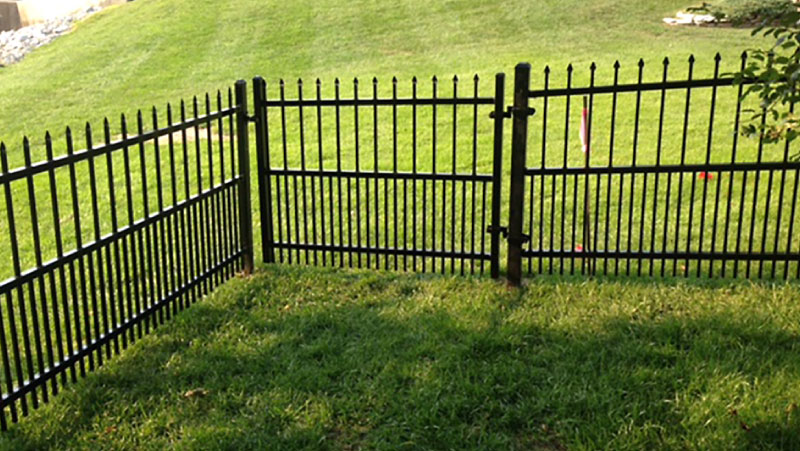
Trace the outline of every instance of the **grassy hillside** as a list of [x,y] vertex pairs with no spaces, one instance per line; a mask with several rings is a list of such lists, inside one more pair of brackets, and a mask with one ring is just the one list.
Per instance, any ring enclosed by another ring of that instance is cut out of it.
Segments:
[[97,123],[103,116],[110,116],[229,86],[234,80],[261,74],[269,80],[319,77],[328,82],[337,76],[345,79],[376,76],[387,81],[394,74],[400,78],[481,74],[486,79],[498,71],[512,72],[514,64],[525,59],[538,68],[547,63],[560,68],[573,61],[580,68],[595,60],[600,66],[600,76],[609,77],[613,61],[619,59],[633,73],[635,63],[640,57],[657,64],[665,55],[682,62],[691,52],[697,55],[703,73],[710,74],[712,56],[719,50],[730,65],[751,41],[746,30],[667,27],[660,19],[692,3],[685,0],[646,2],[631,0],[562,0],[486,2],[481,0],[443,1],[402,0],[391,2],[360,0],[345,2],[334,0],[284,2],[253,0],[220,2],[209,0],[141,0],[109,9],[80,24],[74,32],[29,55],[22,63],[0,70],[0,140],[16,148],[24,133],[40,141],[46,129],[60,133],[66,124],[78,129],[87,120]]
[[[83,143],[83,126],[87,120],[95,126],[96,142],[103,117],[110,117],[112,138],[119,137],[119,113],[126,113],[132,124],[136,109],[145,109],[145,129],[149,129],[148,107],[158,105],[163,122],[165,103],[228,87],[237,79],[262,75],[268,79],[271,98],[276,97],[277,79],[287,79],[290,98],[296,94],[295,78],[306,78],[308,95],[314,77],[323,80],[323,96],[331,98],[333,78],[343,79],[343,96],[350,96],[353,76],[363,79],[362,96],[374,75],[381,80],[381,95],[388,95],[390,77],[397,75],[401,97],[409,93],[411,76],[420,76],[420,95],[429,95],[431,75],[442,77],[441,95],[452,93],[448,78],[457,73],[462,79],[461,95],[467,95],[472,74],[480,74],[482,95],[492,95],[492,75],[500,70],[508,73],[507,91],[511,89],[513,66],[523,60],[534,64],[533,84],[540,86],[544,64],[553,66],[552,86],[563,86],[566,65],[574,62],[576,83],[587,82],[589,63],[598,62],[597,82],[610,82],[614,60],[622,62],[621,81],[635,81],[638,58],[646,60],[645,80],[660,79],[662,58],[669,56],[673,62],[671,77],[685,77],[688,54],[696,54],[695,77],[710,77],[716,51],[723,55],[723,72],[736,68],[743,48],[753,43],[747,31],[727,28],[679,28],[663,25],[661,18],[689,5],[684,1],[650,2],[603,0],[589,3],[580,1],[504,2],[463,1],[439,2],[316,1],[283,3],[246,0],[227,2],[168,0],[139,0],[98,13],[55,42],[32,53],[20,64],[0,70],[0,141],[7,143],[11,168],[23,165],[21,140],[24,134],[32,139],[33,161],[44,160],[44,130],[53,132],[56,156],[64,153],[63,128],[71,125],[77,143]],[[665,126],[665,162],[676,160],[680,146],[683,94],[670,94]],[[653,162],[658,93],[644,94],[641,159]],[[23,267],[33,263],[24,182],[12,184],[18,212]],[[629,147],[633,134],[633,96],[622,96],[619,117],[617,147]],[[491,123],[486,119],[479,124],[480,172],[490,171]],[[400,111],[400,169],[410,167],[409,111]],[[550,149],[562,148],[560,133],[563,102],[551,101]],[[689,129],[690,161],[705,144],[704,125]],[[720,117],[730,122],[735,98],[728,93],[718,107]],[[731,136],[728,128],[717,126],[715,143],[729,152]],[[53,246],[48,244],[50,222],[44,210],[42,217],[45,257],[54,255]],[[598,122],[608,117],[609,98],[597,99]],[[291,165],[297,165],[300,153],[292,134],[289,155]],[[706,94],[694,97],[693,112],[708,109]],[[102,233],[110,231],[106,204],[100,203]],[[332,159],[333,132],[325,131],[326,159]],[[594,129],[594,142],[607,142],[607,127]],[[10,253],[6,233],[0,236],[0,258]],[[351,160],[350,133],[344,133],[344,159]],[[389,136],[388,109],[381,120],[381,136]],[[740,154],[754,156],[755,142],[742,144]],[[90,213],[91,198],[81,195],[82,215]],[[428,159],[428,137],[422,137],[423,159]],[[603,159],[608,151],[597,145],[594,158]],[[430,112],[421,110],[420,124],[428,124]],[[618,161],[627,164],[629,152],[617,152]],[[36,186],[43,200],[49,195],[44,184]],[[347,131],[352,119],[346,115],[342,126]],[[561,159],[557,152],[549,151],[551,161]],[[10,274],[11,268],[0,269],[0,278]],[[63,170],[58,183],[69,184]],[[78,167],[79,179],[86,176],[84,167]],[[382,163],[389,161],[390,153],[383,151]],[[68,250],[73,235],[65,232]],[[91,239],[91,230],[84,229],[86,241]],[[134,173],[134,194],[140,192]],[[296,131],[294,120],[290,118],[290,131]],[[328,110],[327,128],[333,121]],[[532,141],[540,137],[533,128]],[[569,158],[582,159],[578,151]],[[576,150],[576,138],[569,145]],[[155,189],[149,191],[155,203]]]

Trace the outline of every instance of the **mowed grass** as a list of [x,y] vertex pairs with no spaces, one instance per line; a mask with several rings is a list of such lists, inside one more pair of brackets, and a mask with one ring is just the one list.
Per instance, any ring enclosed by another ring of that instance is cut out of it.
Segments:
[[[378,77],[380,97],[389,97],[391,77],[397,76],[400,97],[410,96],[412,76],[420,77],[420,96],[431,96],[430,77],[440,76],[439,96],[452,95],[451,76],[460,76],[460,96],[472,95],[471,76],[480,75],[480,95],[491,96],[493,74],[507,72],[506,91],[510,103],[514,65],[522,60],[533,63],[533,85],[541,88],[544,65],[552,66],[551,86],[564,86],[567,64],[574,63],[573,84],[588,84],[590,62],[597,62],[596,84],[612,82],[614,61],[621,61],[620,82],[635,82],[639,58],[645,61],[644,81],[660,80],[664,56],[673,61],[670,77],[686,77],[685,62],[691,53],[696,55],[695,78],[712,76],[714,54],[722,55],[721,73],[736,70],[742,50],[759,42],[738,28],[666,27],[660,19],[690,5],[684,1],[657,2],[567,1],[487,3],[406,1],[393,3],[320,1],[280,5],[251,0],[230,2],[145,0],[108,9],[86,20],[72,33],[29,55],[22,63],[0,70],[0,141],[6,142],[11,168],[24,165],[21,139],[30,137],[33,162],[44,160],[44,130],[52,131],[56,156],[66,154],[63,127],[71,126],[77,149],[85,147],[85,122],[94,124],[94,144],[101,142],[103,118],[109,118],[112,142],[122,136],[118,115],[127,114],[129,135],[133,133],[137,109],[144,110],[144,131],[153,128],[149,107],[159,106],[161,125],[165,126],[165,103],[172,102],[177,120],[178,100],[187,99],[192,118],[191,97],[199,94],[201,115],[204,111],[203,94],[210,91],[212,110],[216,109],[215,92],[221,89],[224,104],[232,81],[264,75],[271,99],[278,98],[278,79],[286,79],[289,99],[297,96],[296,78],[305,79],[305,98],[313,97],[313,80],[320,78],[324,98],[332,98],[334,78],[342,79],[342,97],[352,97],[352,78],[360,77],[360,97],[370,97],[372,77]],[[418,139],[420,170],[429,170],[436,150],[440,170],[449,171],[452,121],[450,111],[441,107],[438,118],[438,143],[433,146],[431,109],[420,107]],[[55,219],[40,205],[40,230],[44,260],[55,257],[54,221],[62,221],[65,250],[75,246],[74,215],[64,204],[69,198],[67,168],[56,173],[63,215]],[[112,232],[105,166],[97,161],[99,200],[92,199],[87,188],[78,194],[84,243],[94,240],[92,206],[98,205],[100,236]],[[371,170],[370,148],[380,146],[379,166],[387,171],[392,165],[390,109],[380,112],[379,138],[372,142],[370,108],[361,109],[362,169]],[[26,180],[11,183],[23,270],[35,264]],[[554,99],[549,106],[548,162],[562,161],[558,149],[569,149],[569,164],[581,164],[577,134],[568,134],[569,143],[561,143],[564,103]],[[663,164],[675,163],[680,152],[683,114],[681,93],[669,93],[664,124]],[[653,163],[656,153],[657,93],[644,95],[637,163]],[[694,96],[688,142],[688,162],[703,160],[709,92]],[[633,95],[621,96],[617,120],[615,164],[630,164],[634,111]],[[734,93],[729,89],[720,94],[716,132],[714,161],[728,160]],[[610,98],[598,96],[593,133],[594,162],[604,161],[609,153]],[[488,108],[479,109],[477,148],[479,173],[490,172],[492,136]],[[399,109],[398,170],[411,170],[411,121],[409,108]],[[471,116],[462,108],[459,123],[458,170],[471,170]],[[345,170],[353,167],[353,111],[345,111],[342,118],[342,152]],[[334,165],[333,111],[323,112],[323,160],[329,169]],[[299,167],[301,151],[297,137],[296,111],[289,110],[288,166]],[[143,215],[141,167],[131,163],[134,218]],[[154,152],[151,144],[146,147],[150,205],[157,204]],[[532,120],[530,160],[537,161],[543,105],[537,100],[538,116]],[[314,115],[306,112],[308,167],[316,167]],[[50,197],[46,174],[33,180],[38,204],[49,205]],[[122,158],[115,156],[118,202],[123,203]],[[638,212],[642,183],[621,201]],[[0,233],[0,259],[10,259],[11,247],[7,233]],[[271,114],[273,152],[279,152],[278,114]],[[752,141],[741,145],[740,159],[753,160],[757,145]],[[77,165],[77,185],[88,186],[88,163]],[[779,145],[765,149],[766,160],[781,158]],[[572,105],[571,130],[576,131],[579,110]],[[757,198],[751,176],[746,201]],[[667,197],[650,183],[650,196]],[[0,277],[10,277],[11,266],[0,267]],[[789,192],[796,177],[782,176]],[[169,172],[163,146],[162,173]],[[668,247],[681,242],[669,233]],[[458,201],[467,205],[475,197],[471,196]],[[509,154],[506,150],[504,169],[507,174]],[[623,231],[621,241],[636,231]],[[783,235],[778,251],[787,248]],[[255,215],[257,232],[261,227],[259,215]],[[273,165],[283,162],[274,154]],[[8,231],[5,218],[0,231]]]
[[800,446],[798,337],[800,314],[797,286],[749,284],[696,284],[673,280],[662,282],[536,278],[519,291],[493,281],[457,277],[389,274],[381,272],[264,266],[252,278],[237,278],[156,331],[0,437],[0,445],[9,449],[358,449],[792,449]]
[[[68,391],[0,438],[8,448],[75,447],[161,448],[177,440],[185,447],[347,447],[357,443],[367,448],[642,448],[797,448],[796,399],[797,286],[777,284],[627,281],[536,278],[522,292],[474,279],[267,267],[251,280],[236,280]],[[265,75],[271,100],[278,97],[278,79],[286,79],[288,99],[296,97],[296,78],[304,78],[304,98],[313,97],[313,80],[320,77],[323,97],[332,98],[334,78],[342,79],[342,97],[352,96],[352,78],[360,77],[360,98],[370,98],[372,76],[378,77],[381,97],[389,97],[392,75],[399,78],[399,96],[409,96],[411,76],[419,76],[421,97],[431,95],[430,76],[439,75],[439,96],[452,95],[451,76],[459,75],[459,96],[470,96],[472,75],[480,75],[480,95],[492,95],[492,75],[504,70],[508,104],[516,62],[533,62],[532,85],[541,87],[544,64],[552,67],[551,87],[563,87],[567,63],[575,63],[574,85],[588,84],[590,62],[597,61],[596,84],[612,82],[614,60],[621,61],[620,82],[636,81],[638,59],[645,60],[644,81],[661,80],[663,57],[671,58],[670,78],[686,78],[688,54],[696,54],[695,78],[711,77],[715,53],[722,55],[721,73],[738,69],[742,50],[757,43],[746,30],[666,27],[661,20],[690,2],[581,1],[437,2],[304,1],[281,4],[257,1],[139,0],[95,15],[70,34],[28,56],[21,64],[0,70],[0,141],[7,143],[11,168],[23,165],[22,136],[31,137],[33,161],[44,160],[43,131],[53,131],[56,155],[64,155],[63,128],[71,125],[77,143],[85,143],[84,122],[94,124],[94,144],[102,141],[102,119],[111,118],[110,139],[120,138],[119,113],[127,113],[129,135],[133,132],[137,108],[144,110],[143,130],[152,128],[149,106],[158,105],[160,125],[165,125],[165,103],[186,99],[199,95],[211,92],[211,109],[235,79]],[[791,193],[797,189],[798,173],[762,174],[760,190],[737,174],[731,200],[725,174],[709,184],[705,226],[711,225],[711,201],[718,191],[744,229],[744,243],[759,252],[762,239],[779,251],[798,246],[787,233]],[[664,164],[675,164],[681,157],[685,92],[667,93],[661,147],[658,135],[660,92],[643,94],[639,134],[635,137],[635,95],[620,95],[613,164],[630,164],[633,142],[638,142],[638,164],[653,164],[660,148]],[[666,246],[685,245],[685,237],[672,237],[680,206],[694,193],[696,203],[704,185],[688,174],[679,200],[673,175],[670,210],[666,210],[665,176],[645,192],[640,181],[601,179],[601,196],[611,193],[611,224],[621,204],[634,212],[632,228],[621,230],[617,243],[645,231],[670,227]],[[566,106],[560,99],[549,103],[547,146],[542,146],[543,103],[531,123],[529,159],[535,167],[545,147],[547,164],[559,164],[566,149],[570,166],[582,163],[577,133],[579,99],[572,99],[569,136],[565,134]],[[62,216],[53,218],[46,173],[34,179],[44,260],[55,257],[54,222],[62,223],[66,250],[76,245],[68,173],[64,167],[56,175]],[[452,110],[439,109],[437,148],[432,143],[432,111],[419,110],[419,170],[430,170],[435,147],[440,171],[451,171]],[[369,107],[360,108],[362,170],[372,170],[371,150],[378,143],[381,170],[392,169],[391,109],[382,109],[376,126]],[[711,92],[707,89],[693,93],[687,130],[687,162],[705,161]],[[729,87],[719,92],[711,161],[730,161],[735,91]],[[308,167],[335,167],[333,111],[323,111],[323,158],[316,157],[316,115],[306,110],[306,154]],[[26,180],[11,184],[23,270],[35,265]],[[610,96],[595,98],[593,156],[602,163],[611,155]],[[77,165],[78,200],[84,243],[95,239],[87,163]],[[472,169],[471,110],[459,108],[457,169],[462,172]],[[491,123],[483,106],[478,113],[478,172],[491,168]],[[111,232],[105,161],[97,158],[100,236]],[[406,107],[399,112],[399,170],[411,168],[411,114]],[[157,202],[155,167],[169,173],[163,141],[161,162],[156,162],[152,142],[144,147],[151,214]],[[143,214],[142,168],[131,148],[132,206],[136,220]],[[288,166],[297,167],[301,161],[296,108],[288,111]],[[353,110],[342,113],[344,169],[354,167]],[[783,209],[782,236],[763,219],[763,200],[769,191]],[[113,155],[121,226],[127,224],[122,154]],[[4,198],[0,198],[0,261],[11,261]],[[739,161],[753,161],[759,151],[757,141],[740,139]],[[271,149],[280,153],[279,116],[271,111]],[[189,140],[190,193],[195,193],[196,141]],[[544,212],[560,209],[549,200],[562,181],[546,180]],[[783,146],[766,146],[763,159],[775,162],[784,154]],[[183,199],[183,156],[177,153],[178,200]],[[584,182],[565,188],[567,212],[578,203],[569,198]],[[199,166],[209,170],[203,129]],[[231,126],[211,127],[227,141]],[[1,266],[0,279],[13,275],[11,264]],[[549,224],[539,233],[535,223],[530,235],[548,237]],[[254,209],[257,250],[261,224]],[[662,210],[650,217],[653,197]],[[779,203],[774,192],[785,189],[787,195]],[[218,158],[218,141],[212,140],[214,159]],[[508,132],[504,170],[508,172]]]
[[[146,0],[107,9],[78,25],[76,31],[28,55],[22,63],[0,70],[0,140],[16,147],[25,133],[40,140],[45,129],[60,133],[67,124],[79,130],[87,120],[99,125],[103,117],[111,117],[230,86],[233,80],[262,75],[269,81],[321,78],[324,82],[376,77],[387,83],[393,75],[406,82],[414,75],[426,80],[435,75],[446,79],[457,73],[463,80],[478,72],[485,80],[501,70],[510,74],[518,61],[530,61],[537,70],[548,64],[559,70],[574,62],[577,69],[586,69],[593,60],[600,66],[601,79],[610,80],[615,59],[633,73],[639,57],[656,66],[665,57],[684,62],[692,52],[704,65],[696,71],[698,76],[710,76],[712,55],[721,51],[727,72],[738,67],[738,54],[755,43],[747,30],[664,26],[660,19],[693,4],[685,0],[651,2],[602,0],[587,4],[578,0],[530,2],[519,0],[505,2],[405,0],[391,3],[360,0],[344,3],[334,0],[290,2],[286,4],[247,0],[216,2],[209,0]],[[654,67],[647,77],[658,78],[661,72]]]

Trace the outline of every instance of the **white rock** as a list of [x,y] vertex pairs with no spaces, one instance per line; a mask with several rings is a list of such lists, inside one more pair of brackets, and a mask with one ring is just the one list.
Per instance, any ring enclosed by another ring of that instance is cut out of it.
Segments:
[[44,23],[36,24],[16,30],[0,32],[0,68],[18,62],[28,53],[41,46],[50,42],[59,36],[69,32],[75,22],[83,19],[101,10],[102,7],[92,6],[71,16],[52,19]]

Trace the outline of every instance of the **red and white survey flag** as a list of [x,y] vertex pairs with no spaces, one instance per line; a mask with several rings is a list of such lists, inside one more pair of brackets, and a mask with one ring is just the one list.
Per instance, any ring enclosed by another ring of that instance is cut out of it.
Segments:
[[583,99],[583,107],[581,119],[580,136],[582,147],[583,152],[585,153],[589,150],[588,135],[588,115],[587,100],[585,96]]

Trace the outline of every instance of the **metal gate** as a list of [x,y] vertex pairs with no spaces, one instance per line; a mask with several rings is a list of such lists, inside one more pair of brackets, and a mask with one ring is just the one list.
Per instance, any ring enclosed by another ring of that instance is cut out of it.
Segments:
[[[466,95],[459,95],[460,82],[455,76],[440,93],[440,82],[434,77],[424,89],[416,78],[403,87],[395,78],[386,90],[373,78],[369,95],[362,96],[358,78],[348,87],[337,79],[333,86],[333,97],[323,98],[321,81],[316,80],[309,96],[301,79],[296,84],[296,97],[288,99],[286,82],[280,81],[276,99],[268,99],[266,82],[261,78],[254,79],[254,95],[262,251],[265,261],[432,272],[484,274],[487,261],[493,278],[499,275],[500,208],[504,87],[504,74],[497,74],[493,97],[479,96],[480,80],[476,75],[470,82]],[[391,95],[378,95],[391,88]]]

